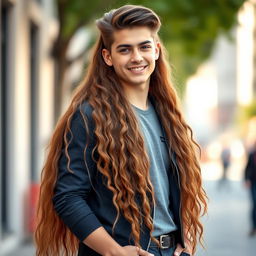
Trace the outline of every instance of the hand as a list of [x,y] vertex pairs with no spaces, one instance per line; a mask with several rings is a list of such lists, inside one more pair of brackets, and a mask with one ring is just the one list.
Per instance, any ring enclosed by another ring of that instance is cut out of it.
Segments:
[[177,246],[174,252],[174,256],[182,256],[182,254],[183,252],[189,254],[187,255],[191,255],[191,253],[189,249],[190,248],[185,248],[185,249],[179,244],[177,244]]
[[246,188],[250,188],[251,186],[251,182],[248,180],[245,181],[245,186]]
[[154,256],[154,255],[136,246],[129,246],[131,245],[122,247],[123,251],[123,252],[122,256]]

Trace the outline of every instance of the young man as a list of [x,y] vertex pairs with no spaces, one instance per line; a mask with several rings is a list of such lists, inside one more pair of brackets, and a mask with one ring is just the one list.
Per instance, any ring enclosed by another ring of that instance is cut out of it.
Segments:
[[50,143],[49,152],[43,171],[38,216],[38,227],[35,235],[37,244],[37,255],[74,255],[78,252],[79,256],[89,256],[104,255],[108,256],[193,255],[198,241],[202,236],[203,228],[199,220],[200,214],[206,212],[206,195],[202,188],[200,170],[191,130],[184,120],[178,107],[176,93],[169,80],[169,70],[163,54],[164,50],[157,34],[161,24],[159,18],[152,10],[139,6],[126,5],[110,12],[97,21],[100,34],[86,78],[78,89],[67,111],[59,121]]

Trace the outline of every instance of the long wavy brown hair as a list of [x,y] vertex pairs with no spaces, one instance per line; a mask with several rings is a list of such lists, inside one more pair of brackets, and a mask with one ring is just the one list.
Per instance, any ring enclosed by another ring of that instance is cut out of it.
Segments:
[[[126,98],[120,82],[113,68],[106,65],[102,57],[102,49],[110,49],[113,39],[113,31],[136,26],[145,26],[152,30],[155,40],[159,40],[157,33],[161,24],[157,15],[151,10],[141,6],[127,5],[107,13],[100,19],[96,23],[100,31],[100,35],[93,52],[92,60],[84,80],[77,89],[69,107],[58,123],[49,144],[48,155],[42,172],[40,196],[38,207],[38,223],[35,235],[35,239],[37,246],[37,256],[54,255],[75,255],[78,247],[78,240],[65,225],[55,212],[52,201],[58,170],[58,163],[63,147],[68,160],[68,136],[72,117],[83,102],[88,102],[93,108],[92,116],[95,123],[96,149],[98,154],[97,169],[107,180],[107,186],[113,193],[113,203],[117,211],[116,220],[113,227],[121,214],[131,224],[132,236],[136,244],[139,246],[141,221],[151,230],[152,237],[153,221],[150,213],[154,199],[153,189],[149,176],[149,160],[137,119],[131,106]],[[207,208],[206,195],[202,187],[201,175],[198,157],[199,153],[198,146],[193,139],[193,135],[191,130],[184,120],[181,113],[175,90],[170,80],[170,70],[166,60],[164,48],[161,44],[160,54],[150,81],[149,96],[153,98],[156,103],[156,109],[167,136],[170,147],[175,153],[180,175],[182,218],[185,234],[190,241],[194,254],[198,240],[202,242],[203,227],[199,219],[201,215],[205,213]],[[142,205],[138,205],[135,199],[136,194],[140,195]]]

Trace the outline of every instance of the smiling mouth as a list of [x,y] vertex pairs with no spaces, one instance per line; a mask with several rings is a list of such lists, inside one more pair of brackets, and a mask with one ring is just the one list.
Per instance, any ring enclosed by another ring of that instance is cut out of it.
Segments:
[[128,68],[128,70],[135,72],[139,72],[144,70],[147,66],[146,64],[145,66],[141,66]]

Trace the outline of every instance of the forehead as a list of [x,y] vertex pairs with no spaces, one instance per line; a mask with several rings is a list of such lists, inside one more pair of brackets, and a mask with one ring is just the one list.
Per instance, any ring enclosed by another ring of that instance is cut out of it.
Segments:
[[116,47],[121,44],[125,44],[136,45],[144,41],[146,41],[148,40],[153,42],[153,33],[149,28],[145,27],[136,27],[132,28],[129,28],[115,31],[113,34],[114,41],[113,42],[112,47]]

